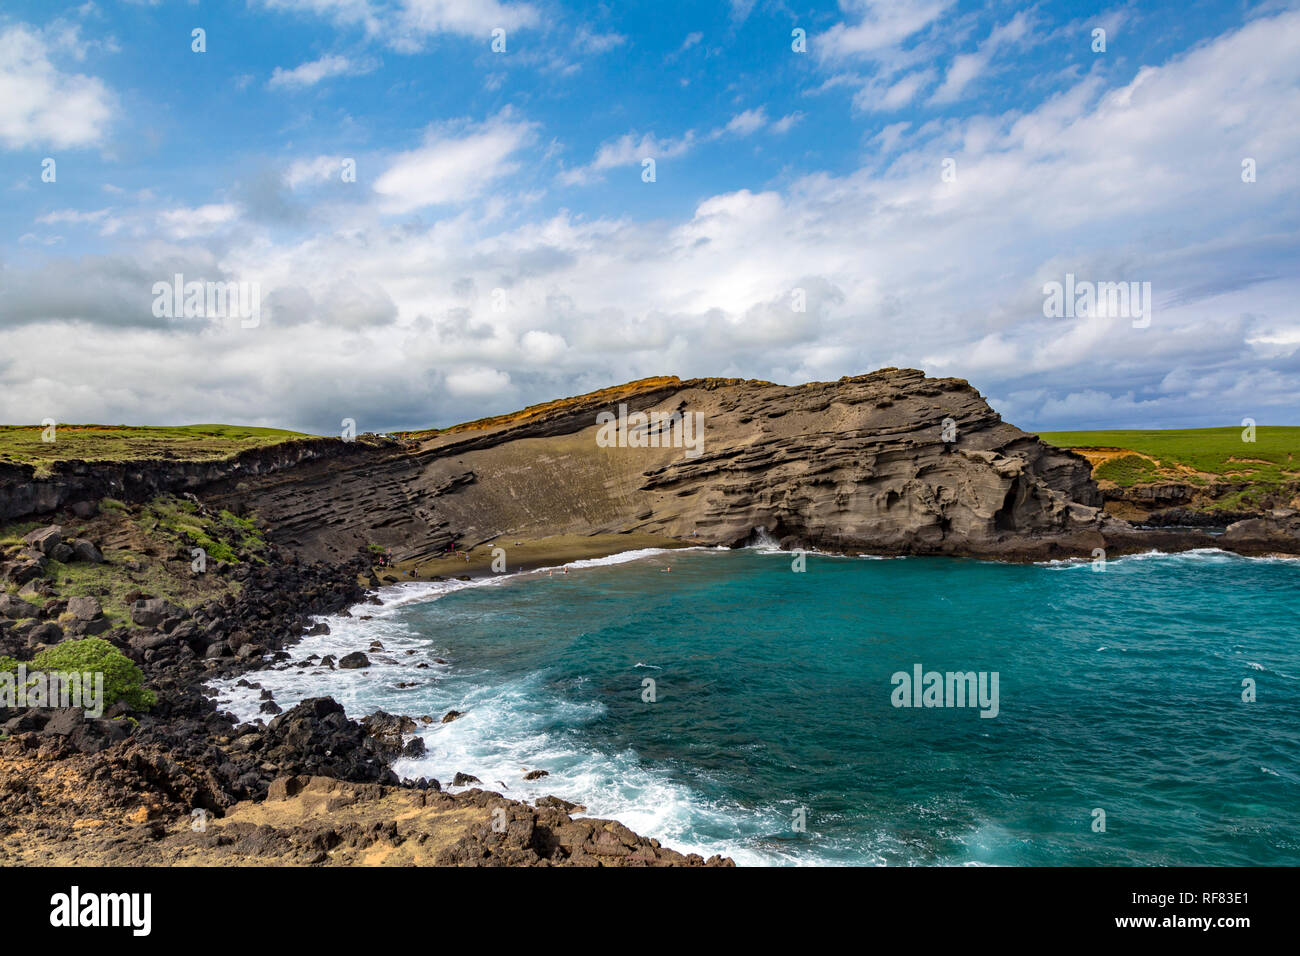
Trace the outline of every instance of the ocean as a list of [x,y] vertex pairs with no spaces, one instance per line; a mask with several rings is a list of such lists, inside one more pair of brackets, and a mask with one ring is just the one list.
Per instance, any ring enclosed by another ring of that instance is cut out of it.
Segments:
[[[394,765],[399,777],[434,777],[446,785],[459,770],[516,800],[555,794],[680,850],[731,855],[741,865],[1295,865],[1300,862],[1300,560],[1248,559],[1216,551],[1138,555],[1110,560],[1099,572],[1090,561],[1021,565],[942,558],[879,559],[808,554],[803,572],[792,554],[762,549],[643,551],[572,563],[569,572],[505,575],[484,581],[408,584],[382,590],[383,606],[359,605],[350,617],[329,618],[332,634],[305,638],[290,651],[296,660],[366,650],[373,666],[351,671],[287,665],[251,674],[286,709],[305,697],[332,695],[357,719],[377,709],[435,720],[421,729],[429,754]],[[258,716],[258,690],[216,684],[220,704],[245,720]],[[444,725],[439,718],[453,708],[464,716]],[[525,782],[534,768],[550,775]]]

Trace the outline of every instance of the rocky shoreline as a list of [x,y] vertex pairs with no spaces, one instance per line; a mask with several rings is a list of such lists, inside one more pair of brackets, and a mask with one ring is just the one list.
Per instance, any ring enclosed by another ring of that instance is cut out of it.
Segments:
[[[331,698],[312,698],[259,723],[238,725],[211,700],[203,685],[215,678],[250,675],[287,657],[283,650],[314,626],[311,618],[343,612],[369,597],[360,580],[373,579],[371,559],[360,555],[343,564],[305,563],[270,546],[261,563],[234,565],[227,573],[242,585],[241,594],[187,609],[161,599],[141,598],[131,607],[134,627],[92,628],[139,665],[158,702],[146,712],[134,712],[119,703],[94,720],[78,709],[0,708],[0,836],[0,862],[141,865],[273,863],[323,865],[357,863],[360,850],[389,862],[447,865],[727,865],[731,861],[678,854],[611,821],[572,818],[581,808],[552,797],[533,806],[476,789],[446,794],[437,780],[399,781],[388,765],[400,753],[402,720],[380,712],[358,724]],[[31,628],[0,622],[0,649],[17,655],[42,645],[66,614],[66,602],[48,602]],[[324,817],[279,813],[276,822],[243,827],[236,822],[270,801],[309,803],[322,792]],[[61,533],[56,525],[30,534],[34,550],[59,548]],[[393,809],[393,819],[372,820],[375,805]],[[368,808],[362,828],[352,805]],[[7,576],[28,557],[22,556],[4,567]]]
[[[408,745],[409,717],[379,713],[357,723],[331,698],[308,699],[285,711],[266,698],[259,722],[238,724],[204,690],[213,679],[255,680],[256,671],[289,660],[285,649],[330,616],[371,600],[382,584],[520,570],[649,546],[740,546],[761,537],[789,548],[887,555],[952,555],[1021,562],[1215,547],[1248,555],[1300,555],[1300,513],[1286,509],[1243,517],[1218,535],[1196,527],[1143,528],[1108,513],[1087,461],[1009,425],[964,380],[927,378],[916,370],[890,370],[792,389],[759,381],[653,379],[448,430],[347,442],[319,438],[256,449],[222,461],[57,462],[42,476],[29,466],[0,465],[0,618],[0,664],[21,665],[79,642],[96,641],[136,669],[157,702],[135,709],[120,701],[94,719],[73,708],[0,707],[0,836],[0,862],[155,864],[335,863],[730,865],[730,860],[678,854],[613,822],[572,817],[582,809],[551,796],[533,806],[473,788],[473,767],[451,781],[399,781],[389,765]],[[606,448],[595,439],[598,413],[678,413],[687,408],[707,413],[707,448],[695,457],[669,446]]]

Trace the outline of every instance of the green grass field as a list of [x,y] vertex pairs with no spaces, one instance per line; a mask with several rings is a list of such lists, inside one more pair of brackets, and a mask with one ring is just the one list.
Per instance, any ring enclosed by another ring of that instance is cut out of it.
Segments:
[[1243,441],[1243,429],[1238,427],[1196,429],[1045,432],[1038,434],[1041,439],[1059,447],[1076,449],[1093,460],[1095,477],[1123,486],[1175,480],[1203,486],[1216,480],[1246,481],[1265,489],[1300,479],[1300,427],[1284,426],[1256,428],[1255,442]]
[[142,426],[58,425],[52,442],[44,442],[42,426],[0,426],[0,461],[36,465],[38,472],[46,470],[53,461],[75,459],[90,461],[155,460],[197,461],[227,458],[247,449],[275,444],[294,439],[312,437],[301,433],[277,429],[226,425],[200,425],[165,427]]

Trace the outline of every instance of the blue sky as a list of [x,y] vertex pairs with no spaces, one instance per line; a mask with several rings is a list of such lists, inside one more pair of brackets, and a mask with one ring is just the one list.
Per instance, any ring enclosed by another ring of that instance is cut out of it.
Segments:
[[[1300,423],[1297,197],[1300,123],[1300,12],[1286,3],[1105,4],[847,0],[821,5],[754,2],[590,5],[486,0],[254,0],[226,3],[9,1],[0,26],[0,421],[245,422],[331,432],[348,416],[364,431],[449,423],[651,374],[746,376],[793,384],[899,365],[971,380],[1009,420],[1028,428]],[[1045,316],[1043,286],[1069,274],[1088,282],[1150,282],[1153,305],[1145,323],[1124,315]],[[254,283],[260,307],[255,328],[230,315],[157,316],[152,287],[179,272],[188,280]],[[206,51],[192,51],[192,29],[205,29]]]

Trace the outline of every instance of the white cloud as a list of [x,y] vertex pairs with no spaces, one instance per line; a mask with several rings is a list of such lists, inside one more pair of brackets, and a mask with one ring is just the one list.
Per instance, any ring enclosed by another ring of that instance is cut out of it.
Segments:
[[344,162],[346,158],[340,155],[323,155],[307,159],[297,160],[292,163],[285,175],[285,184],[291,189],[298,189],[306,185],[313,185],[328,181],[341,179]]
[[158,216],[158,226],[169,236],[176,239],[187,239],[210,235],[235,221],[239,214],[239,208],[232,204],[209,204],[192,208],[176,208],[160,212]]
[[41,224],[74,223],[80,224],[89,223],[97,223],[104,219],[109,213],[111,209],[105,208],[100,210],[84,211],[70,209],[58,210],[39,216],[35,221]]
[[864,112],[891,112],[896,111],[910,104],[924,88],[934,81],[933,70],[925,69],[908,74],[890,85],[883,87],[876,83],[869,83],[856,93],[853,100],[854,108]]
[[477,37],[487,41],[492,30],[499,27],[511,31],[540,24],[540,14],[534,6],[526,3],[503,3],[498,0],[354,0],[259,0],[268,9],[326,18],[339,26],[360,27],[369,35],[403,52],[417,52],[426,38],[440,34],[452,34],[470,38]]
[[100,145],[106,135],[115,111],[114,98],[105,84],[98,78],[60,71],[50,59],[55,45],[25,25],[9,26],[0,33],[0,144],[10,149],[48,146],[62,148]]
[[1006,45],[1017,43],[1025,38],[1030,29],[1029,17],[1021,10],[1007,23],[994,28],[987,39],[980,44],[976,52],[959,54],[954,57],[942,83],[932,96],[930,102],[937,104],[954,102],[959,99],[971,83],[986,72],[994,56]]
[[448,373],[445,380],[447,389],[453,396],[470,397],[485,397],[499,395],[509,389],[511,382],[510,376],[506,373],[498,370],[481,367],[473,367],[464,369],[457,369]]
[[518,166],[513,156],[533,138],[533,124],[514,120],[506,113],[467,133],[456,135],[443,131],[430,131],[422,147],[398,155],[376,181],[374,190],[382,198],[385,211],[402,213],[430,206],[463,203],[479,196],[496,181],[516,170]]
[[837,60],[857,58],[877,59],[891,53],[901,44],[936,23],[952,4],[953,0],[843,0],[840,6],[857,17],[854,23],[837,23],[824,33],[813,39],[812,48],[823,60]]
[[[1294,422],[1300,414],[1300,352],[1296,340],[1295,209],[1300,196],[1288,165],[1300,148],[1300,12],[1261,19],[1110,89],[1095,75],[1032,109],[917,126],[894,122],[875,135],[863,166],[836,174],[813,172],[763,188],[706,196],[687,216],[599,217],[502,205],[536,177],[508,178],[515,164],[547,161],[523,122],[513,117],[433,133],[422,147],[389,159],[385,189],[347,209],[330,228],[313,227],[293,237],[229,219],[212,240],[146,244],[109,263],[57,257],[43,272],[9,267],[0,296],[0,355],[55,349],[62,359],[57,382],[0,362],[0,420],[229,420],[328,429],[350,415],[364,428],[446,424],[650,374],[751,376],[792,383],[902,364],[972,379],[1011,421],[1027,426],[1205,424],[1219,415]],[[201,348],[179,328],[122,324],[147,283],[174,273],[255,280],[300,310],[245,333],[205,329]],[[1127,320],[1054,320],[1042,316],[1042,284],[1067,272],[1096,281],[1151,280],[1157,305],[1150,327],[1136,330]],[[602,145],[590,166],[605,169],[705,141],[692,135],[666,141],[637,132]],[[445,204],[417,221],[392,221],[389,211]],[[1258,182],[1240,182],[1241,156],[1260,159]],[[941,181],[939,159],[956,158],[957,181]],[[807,312],[789,308],[794,289],[806,292]],[[506,309],[492,308],[495,288],[508,290]]]
[[639,136],[634,132],[627,133],[615,140],[602,144],[590,164],[561,172],[559,179],[567,185],[578,185],[592,182],[599,178],[601,174],[610,169],[641,164],[645,158],[652,158],[658,161],[675,158],[688,152],[695,144],[695,134],[691,130],[678,139],[661,139],[650,133]]
[[359,63],[341,55],[326,55],[315,61],[307,62],[289,70],[277,66],[268,82],[268,88],[302,89],[313,86],[326,79],[337,76],[362,74],[374,70],[374,64],[369,62]]
[[589,53],[598,54],[604,53],[623,45],[627,42],[627,36],[613,32],[603,34],[597,33],[584,26],[578,30],[574,40],[574,47]]
[[747,136],[763,128],[769,122],[764,108],[760,107],[755,109],[749,109],[733,117],[725,126],[725,132],[742,136]]
[[525,3],[501,3],[496,0],[402,0],[401,23],[419,33],[432,34],[446,32],[483,37],[485,42],[493,29],[500,27],[508,31],[537,25],[541,16],[534,7]]
[[796,111],[784,116],[772,123],[771,127],[771,131],[776,134],[785,134],[796,125],[804,119],[804,113],[800,111]]

